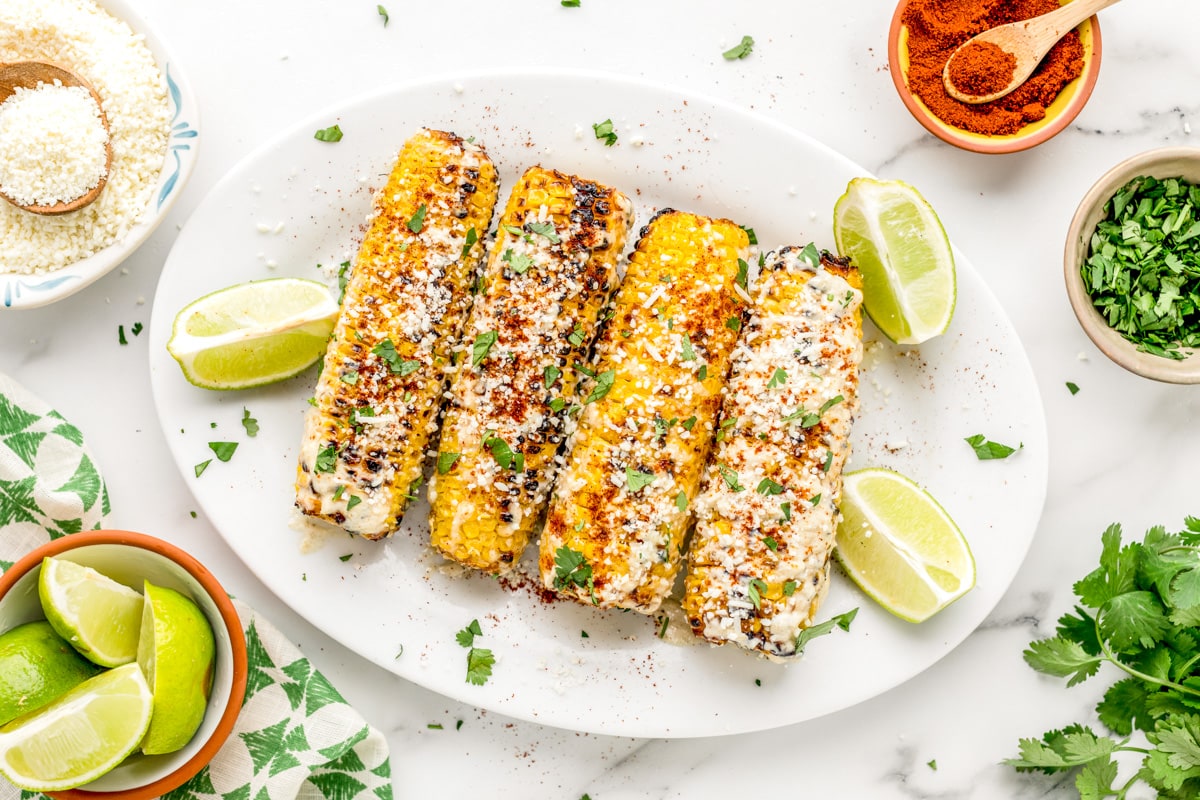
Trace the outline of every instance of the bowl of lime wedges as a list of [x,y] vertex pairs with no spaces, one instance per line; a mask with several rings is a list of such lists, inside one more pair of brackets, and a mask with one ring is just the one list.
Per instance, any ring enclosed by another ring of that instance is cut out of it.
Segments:
[[139,533],[110,530],[63,536],[33,550],[0,576],[0,776],[21,789],[72,799],[149,800],[179,787],[209,763],[233,729],[245,693],[247,670],[245,641],[236,609],[213,575],[196,560],[170,543]]

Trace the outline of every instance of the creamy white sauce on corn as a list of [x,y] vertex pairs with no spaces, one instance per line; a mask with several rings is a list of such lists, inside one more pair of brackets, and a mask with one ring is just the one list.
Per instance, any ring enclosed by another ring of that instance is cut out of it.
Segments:
[[732,371],[722,412],[721,435],[706,469],[703,487],[696,504],[696,524],[691,545],[684,608],[695,633],[717,643],[730,642],[774,656],[794,655],[797,634],[811,623],[826,590],[837,523],[842,469],[849,452],[849,432],[857,404],[858,369],[863,353],[859,318],[861,292],[827,267],[835,263],[825,256],[819,269],[802,256],[800,248],[788,248],[768,255],[754,292],[754,313],[734,352]]

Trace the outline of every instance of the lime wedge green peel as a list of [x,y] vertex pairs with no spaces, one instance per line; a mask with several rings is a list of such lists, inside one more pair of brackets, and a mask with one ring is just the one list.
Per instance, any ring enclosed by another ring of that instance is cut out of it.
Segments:
[[111,667],[129,663],[136,659],[141,623],[143,598],[140,593],[111,579],[88,567],[63,559],[48,557],[43,561],[39,576],[39,595],[46,618],[57,633],[91,661],[102,666]]
[[25,624],[0,635],[0,725],[6,724],[17,717],[48,704],[98,672],[99,668],[83,657],[44,620]]
[[934,210],[915,188],[903,182],[856,178],[851,181],[834,209],[834,236],[840,255],[850,257],[859,268],[863,278],[864,307],[874,323],[889,339],[900,344],[919,344],[946,331],[952,318],[956,300],[956,281],[954,259],[946,233]]
[[132,663],[101,673],[80,684],[48,706],[14,721],[0,729],[0,773],[17,787],[30,791],[61,791],[92,781],[111,770],[137,748],[149,726],[152,712],[151,693],[138,665]]
[[892,614],[912,622],[922,622],[967,593],[975,584],[975,564],[969,546],[959,528],[935,499],[908,478],[886,469],[871,468],[848,473],[844,477],[841,511],[835,554],[846,573],[867,594]]
[[196,300],[180,311],[175,318],[167,349],[179,364],[188,381],[203,388],[222,390],[247,388],[275,382],[294,376],[315,362],[323,354],[338,313],[338,306],[323,283],[297,278],[277,278],[240,284],[219,290]]
[[142,619],[142,629],[138,651],[138,662],[152,689],[154,712],[150,726],[142,743],[142,751],[147,754],[171,753],[187,744],[203,720],[212,683],[215,647],[213,631],[204,614],[194,602],[179,592],[145,582],[144,590],[145,600]]

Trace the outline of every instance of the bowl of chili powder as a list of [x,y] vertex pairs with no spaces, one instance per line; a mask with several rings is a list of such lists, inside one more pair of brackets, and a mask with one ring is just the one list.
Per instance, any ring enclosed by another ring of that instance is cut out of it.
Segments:
[[[949,143],[974,152],[994,154],[1017,152],[1044,142],[1066,127],[1080,112],[1090,96],[1100,69],[1101,39],[1098,19],[1093,15],[1059,41],[1025,83],[1006,96],[989,103],[969,105],[948,96],[942,81],[943,69],[956,48],[984,30],[1048,13],[1059,7],[1061,0],[901,0],[894,14],[889,35],[889,68],[899,95],[914,118],[937,137]],[[956,64],[969,55],[982,80],[990,77],[1005,83],[1012,66],[1001,57],[1008,55],[994,45],[990,51],[980,48],[961,54]]]

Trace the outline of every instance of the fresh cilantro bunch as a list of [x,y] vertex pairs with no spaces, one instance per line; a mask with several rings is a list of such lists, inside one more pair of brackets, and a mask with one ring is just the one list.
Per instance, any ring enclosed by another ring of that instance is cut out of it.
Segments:
[[[1116,666],[1127,676],[1110,686],[1096,709],[1100,721],[1112,735],[1103,735],[1079,723],[1046,733],[1041,739],[1021,739],[1019,757],[1005,761],[1019,770],[1053,773],[1079,769],[1075,783],[1082,799],[1122,798],[1141,781],[1157,790],[1159,799],[1182,800],[1200,798],[1200,520],[1188,517],[1185,531],[1171,535],[1159,526],[1146,532],[1143,542],[1121,546],[1121,527],[1113,524],[1103,533],[1100,566],[1073,586],[1081,604],[1059,620],[1055,637],[1032,642],[1024,658],[1036,670],[1067,679],[1068,688],[1094,676],[1105,661]],[[1129,780],[1117,786],[1119,752],[1143,755],[1140,768]]]

